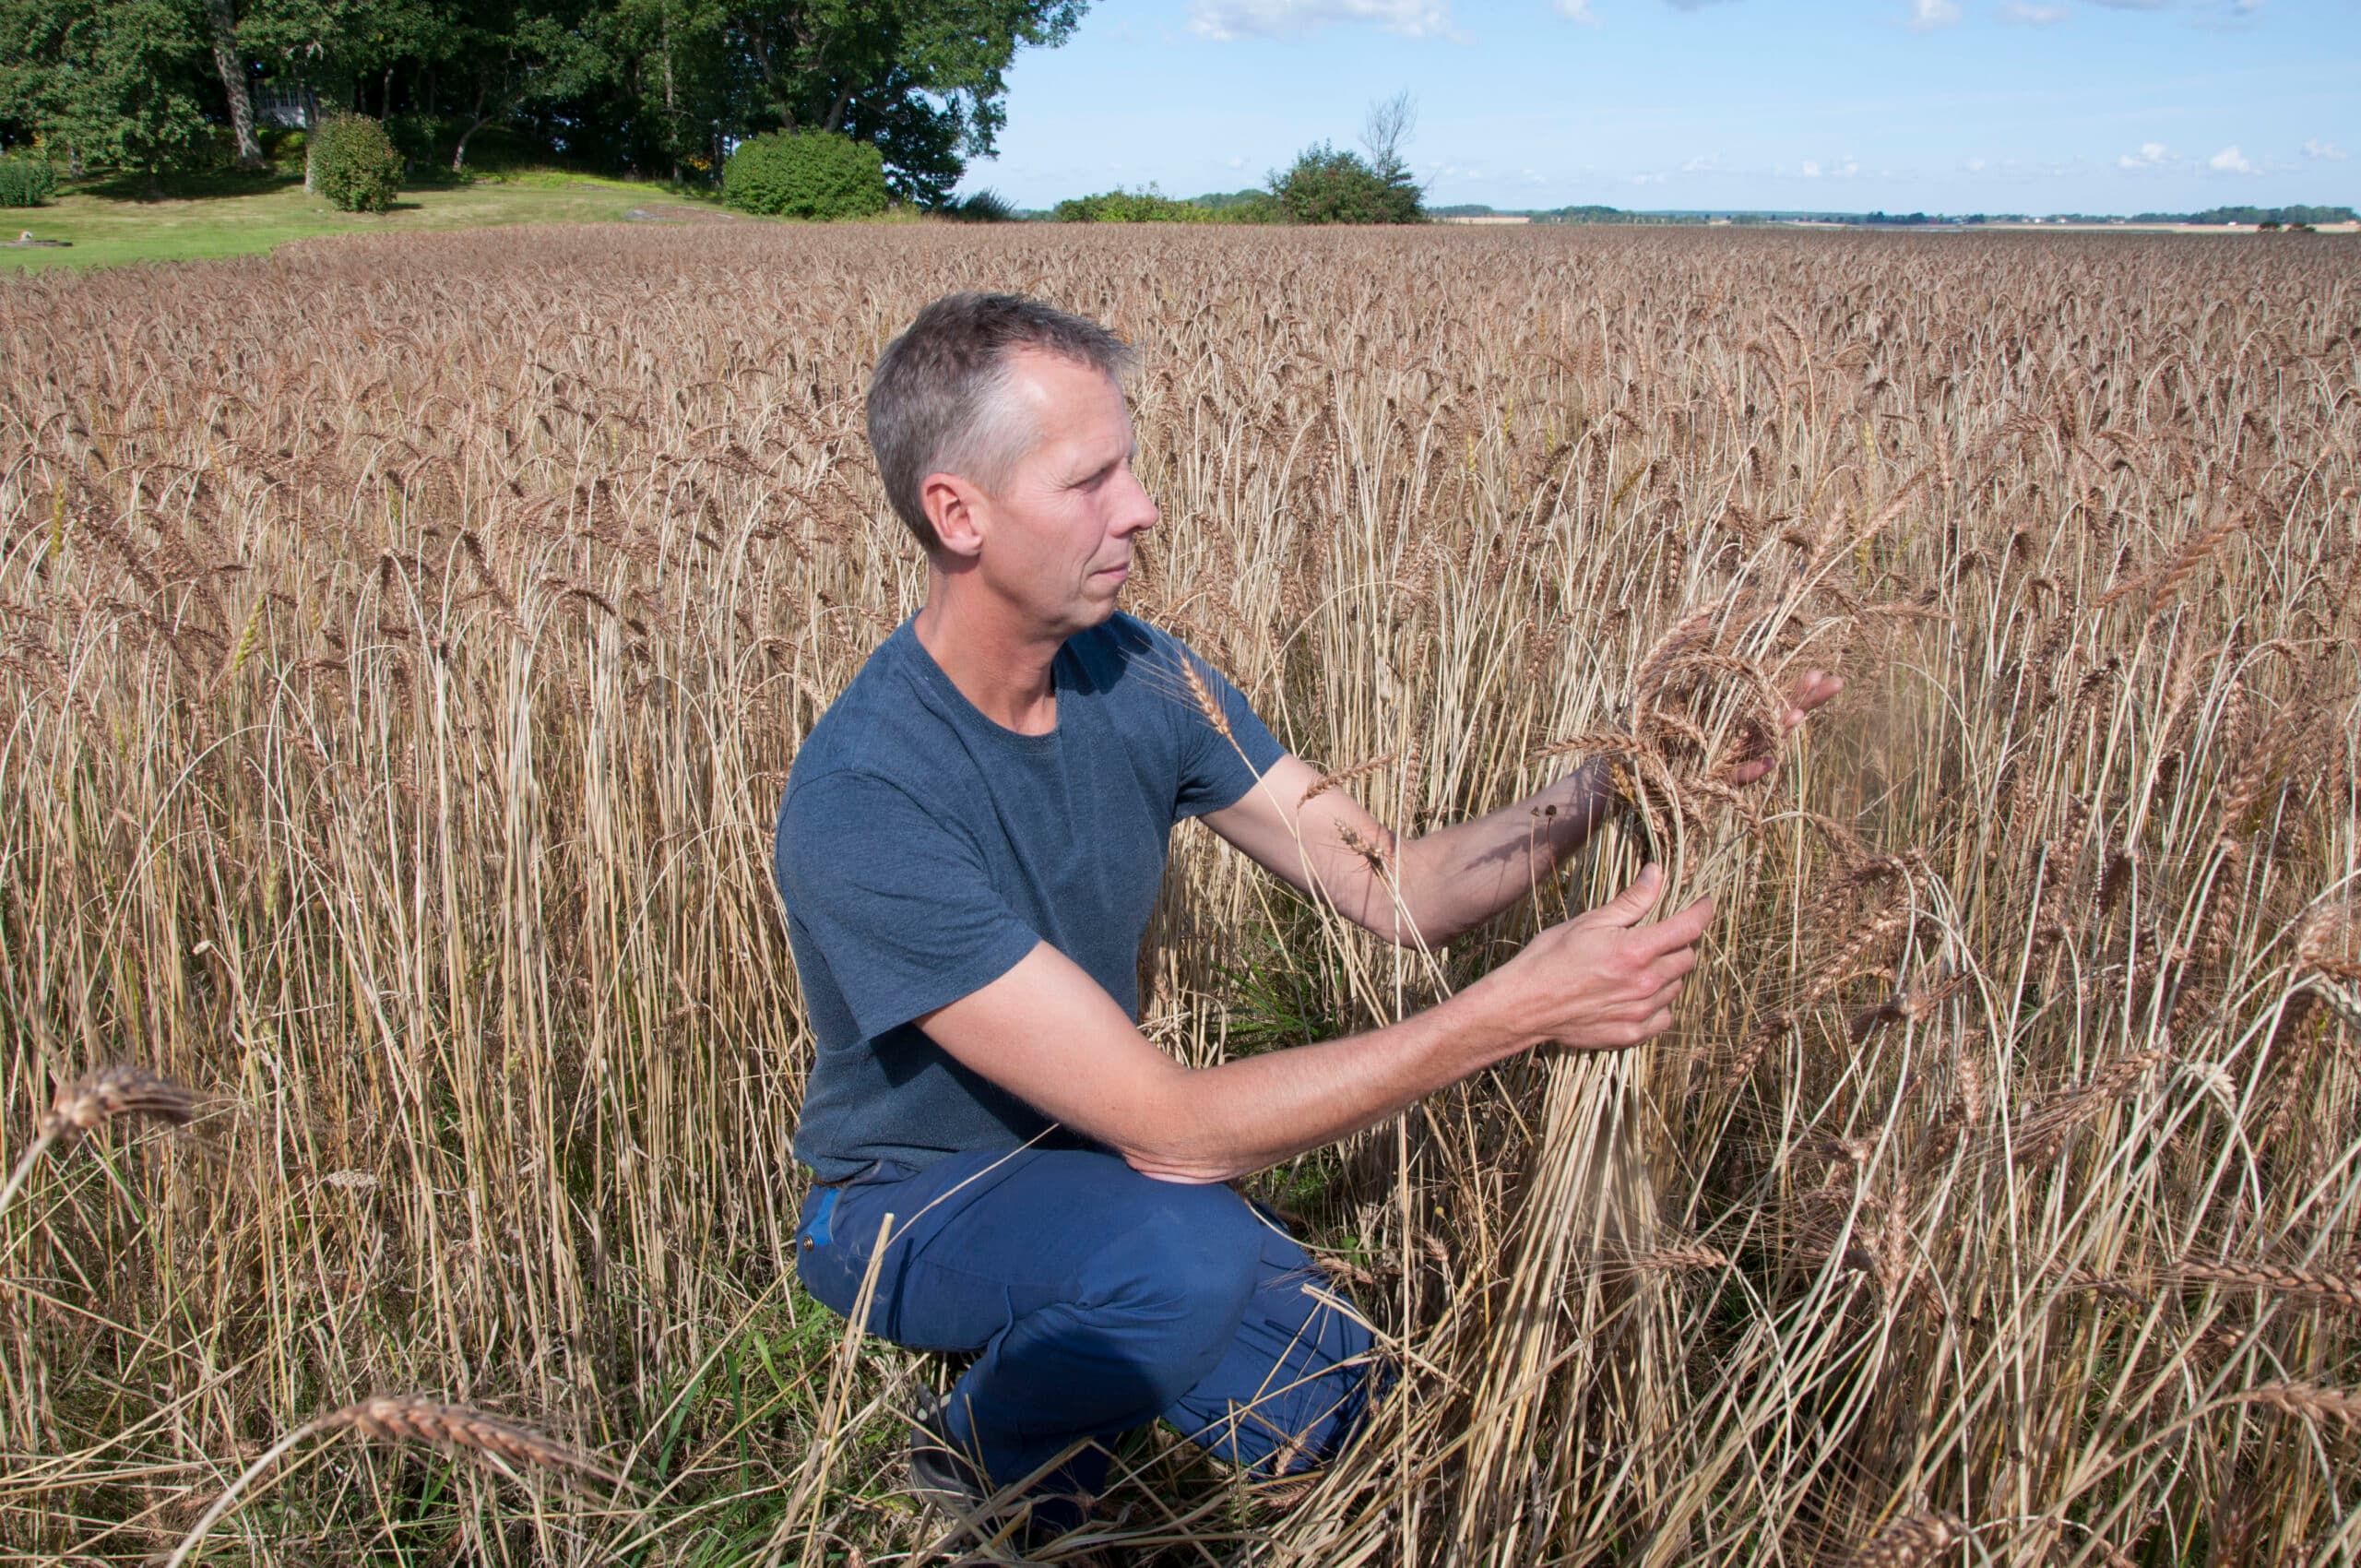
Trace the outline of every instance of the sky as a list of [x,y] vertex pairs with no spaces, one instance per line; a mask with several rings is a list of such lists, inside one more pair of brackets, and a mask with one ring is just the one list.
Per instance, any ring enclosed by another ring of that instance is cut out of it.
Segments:
[[1597,204],[1637,209],[1727,208],[2119,214],[2298,203],[2361,206],[2361,0],[1097,0],[1062,47],[1024,51],[1011,70],[998,158],[973,163],[962,190],[992,189],[1024,208],[1113,188],[1153,186],[1178,197],[1256,185],[1314,141],[1355,145],[1371,103],[1406,89],[1418,111],[1406,155],[1433,205],[1482,203],[1507,209]]

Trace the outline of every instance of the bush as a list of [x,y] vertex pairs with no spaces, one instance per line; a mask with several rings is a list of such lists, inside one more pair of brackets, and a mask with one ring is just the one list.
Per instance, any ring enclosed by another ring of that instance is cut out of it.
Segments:
[[1000,223],[1016,220],[1016,210],[1009,200],[990,189],[983,189],[941,208],[942,215],[958,222]]
[[53,169],[44,158],[0,157],[0,208],[29,208],[45,205],[53,192],[56,181]]
[[1137,192],[1118,189],[1097,195],[1060,201],[1053,212],[1054,220],[1062,222],[1201,222],[1210,220],[1212,215],[1207,209],[1161,195],[1151,186]]
[[258,126],[257,135],[267,165],[280,172],[303,168],[307,158],[306,133],[300,129],[269,125]]
[[1290,220],[1300,223],[1345,223],[1366,224],[1413,223],[1423,220],[1420,191],[1396,161],[1382,171],[1352,151],[1336,149],[1323,142],[1308,148],[1286,174],[1272,176],[1271,192]]
[[398,188],[402,161],[380,122],[364,116],[346,114],[324,119],[312,134],[308,145],[312,187],[341,211],[383,212],[389,208]]
[[722,192],[724,204],[750,213],[824,220],[868,217],[884,213],[889,200],[881,151],[875,147],[836,133],[814,132],[774,132],[742,143],[730,156],[723,171]]

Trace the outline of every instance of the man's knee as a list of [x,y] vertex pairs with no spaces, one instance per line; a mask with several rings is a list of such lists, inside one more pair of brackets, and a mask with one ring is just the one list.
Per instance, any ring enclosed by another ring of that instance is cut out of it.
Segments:
[[1084,1308],[1124,1322],[1139,1334],[1157,1342],[1168,1376],[1192,1381],[1219,1360],[1235,1336],[1261,1275],[1265,1228],[1250,1205],[1226,1186],[1170,1183],[1135,1177],[1142,1183],[1141,1203],[1133,1223],[1107,1238],[1082,1279]]

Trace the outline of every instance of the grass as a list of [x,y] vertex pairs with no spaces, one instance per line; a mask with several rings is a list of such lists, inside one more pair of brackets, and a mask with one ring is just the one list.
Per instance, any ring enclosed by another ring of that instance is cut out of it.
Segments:
[[[2354,282],[2321,248],[2179,237],[1587,231],[1368,233],[852,226],[416,234],[386,230],[256,262],[23,279],[0,329],[0,1551],[89,1562],[163,1553],[273,1443],[375,1396],[481,1410],[632,1477],[645,1500],[611,1506],[541,1477],[322,1432],[218,1519],[207,1561],[943,1562],[901,1491],[896,1431],[928,1361],[854,1339],[795,1289],[793,1110],[812,1049],[768,863],[778,786],[811,725],[921,586],[861,442],[862,384],[884,339],[948,288],[1013,283],[1098,314],[1141,347],[1139,469],[1167,520],[1140,541],[1130,601],[1234,676],[1283,738],[1406,830],[1514,801],[1584,754],[1616,758],[1622,803],[1593,851],[1500,923],[1429,956],[1383,947],[1183,830],[1141,962],[1151,1038],[1192,1063],[1422,1007],[1656,859],[1720,910],[1672,1034],[1626,1055],[1523,1059],[1264,1180],[1303,1210],[1401,1369],[1363,1443],[1284,1512],[1153,1432],[1131,1439],[1109,1505],[1141,1564],[2330,1563],[2361,1550],[2353,1448],[2361,1399],[2361,401],[2355,398]],[[1749,796],[1722,780],[1776,738],[1764,691],[1810,664],[1851,682]],[[203,1105],[186,1131],[129,1121],[147,1079],[92,1078],[73,1141],[41,1118],[59,1086],[125,1060],[171,1075]]]
[[151,201],[114,185],[72,189],[43,208],[0,210],[0,238],[29,232],[38,238],[66,242],[70,248],[0,250],[0,269],[29,271],[220,258],[267,253],[293,241],[327,236],[411,234],[479,227],[618,220],[636,207],[699,200],[658,185],[552,171],[536,171],[470,182],[416,185],[404,190],[393,209],[381,215],[339,212],[323,198],[303,193],[299,176],[218,180]]

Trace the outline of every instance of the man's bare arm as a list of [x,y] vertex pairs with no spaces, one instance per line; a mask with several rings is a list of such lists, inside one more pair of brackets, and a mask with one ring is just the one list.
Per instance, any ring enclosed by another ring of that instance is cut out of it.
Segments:
[[1281,758],[1242,799],[1202,819],[1214,832],[1300,891],[1320,890],[1347,918],[1379,935],[1405,944],[1440,945],[1493,916],[1554,876],[1557,867],[1583,845],[1605,815],[1608,796],[1604,766],[1587,764],[1532,797],[1477,818],[1401,843],[1346,789],[1331,789],[1304,799],[1322,775],[1310,763],[1291,754]]
[[1541,934],[1513,960],[1450,1000],[1394,1025],[1350,1037],[1191,1070],[1151,1045],[1105,991],[1059,951],[1043,943],[999,980],[918,1021],[955,1059],[1054,1119],[1111,1147],[1143,1173],[1178,1182],[1215,1182],[1250,1173],[1367,1127],[1439,1088],[1547,1040],[1584,1049],[1620,1049],[1662,1032],[1712,909],[1704,899],[1657,924],[1639,924],[1657,888],[1653,870],[1617,899]]
[[[1211,829],[1275,874],[1304,892],[1316,888],[1347,918],[1381,937],[1405,944],[1440,945],[1492,918],[1554,877],[1559,867],[1585,843],[1606,815],[1611,796],[1606,760],[1587,762],[1536,794],[1484,815],[1400,843],[1344,788],[1310,792],[1322,775],[1305,759],[1289,754],[1273,765],[1257,786],[1233,804],[1203,819]],[[1813,670],[1796,686],[1785,721],[1790,729],[1843,688],[1841,679]],[[1731,777],[1741,786],[1767,776],[1770,762],[1750,763]]]

